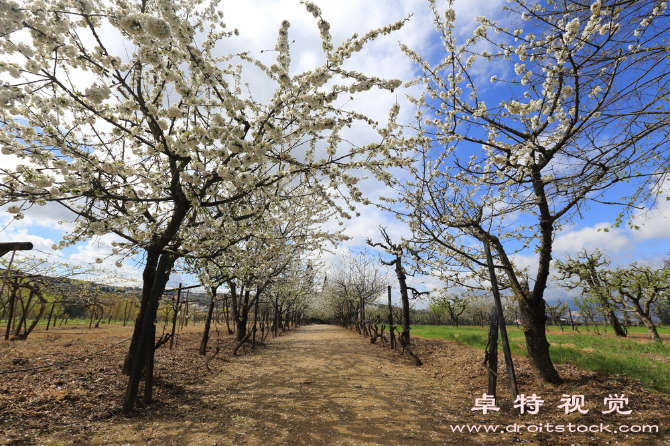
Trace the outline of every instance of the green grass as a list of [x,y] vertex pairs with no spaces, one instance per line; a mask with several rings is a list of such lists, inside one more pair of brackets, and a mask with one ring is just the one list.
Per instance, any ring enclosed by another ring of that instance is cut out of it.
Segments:
[[[670,347],[666,344],[656,344],[649,342],[637,342],[633,340],[594,335],[590,332],[580,334],[567,328],[560,334],[548,334],[547,337],[551,345],[550,352],[553,361],[558,364],[569,363],[586,370],[596,371],[616,376],[628,376],[638,378],[649,386],[670,395]],[[453,340],[472,347],[484,349],[489,328],[465,326],[456,328],[449,326],[412,326],[411,331],[412,335],[430,338]],[[527,356],[524,336],[520,329],[513,327],[507,327],[512,354]],[[630,327],[629,333],[647,333],[643,327]],[[658,330],[660,334],[670,333],[670,328],[665,327]],[[651,355],[668,359],[664,361],[653,359]]]
[[[71,318],[67,320],[67,324],[63,323],[61,326],[61,321],[60,316],[56,321],[55,326],[53,318],[50,323],[50,327],[60,327],[64,328],[74,326],[84,326],[88,327],[90,320],[87,318]],[[43,317],[36,326],[36,330],[45,328],[47,324],[47,320]],[[0,320],[0,331],[4,332],[6,328],[7,321],[3,319],[4,320]],[[123,323],[123,320],[118,320],[112,319],[111,324],[108,325],[119,325]],[[105,318],[100,322],[100,326],[107,325],[107,319]],[[32,324],[32,320],[28,320],[28,325]],[[96,320],[94,320],[92,325],[95,325]],[[130,323],[134,323],[134,318]]]

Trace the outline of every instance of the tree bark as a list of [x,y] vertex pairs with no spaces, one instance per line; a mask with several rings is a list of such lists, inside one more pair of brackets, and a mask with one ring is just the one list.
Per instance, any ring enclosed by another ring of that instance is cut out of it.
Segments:
[[128,351],[125,357],[122,372],[125,375],[130,375],[131,370],[139,340],[143,322],[145,317],[146,307],[149,300],[158,262],[159,252],[147,251],[147,261],[142,275],[143,281],[143,285],[139,311],[135,321],[135,324]]
[[519,300],[519,308],[528,352],[528,356],[535,378],[543,382],[550,383],[560,383],[561,380],[554,366],[549,353],[549,343],[546,337],[546,332],[545,328],[546,318],[545,312],[546,306],[544,299],[529,303],[527,298],[523,298]]
[[651,339],[655,342],[663,342],[659,335],[656,328],[654,323],[639,303],[639,301],[633,300],[633,307],[637,315],[643,323],[649,334]]
[[52,304],[51,310],[49,314],[47,322],[46,329],[45,331],[48,331],[52,318],[54,310],[55,304]]
[[253,326],[252,343],[252,348],[255,347],[256,343],[256,335],[258,320],[258,315],[260,299],[260,293],[259,289],[257,289],[254,307],[254,322]]
[[[153,288],[145,307],[145,317],[142,330],[138,339],[138,348],[132,352],[133,361],[131,369],[131,372],[123,402],[123,411],[126,413],[134,409],[135,402],[140,381],[148,359],[147,352],[155,348],[155,327],[154,323],[158,307],[158,302],[163,292],[167,280],[169,268],[173,265],[175,259],[170,259],[162,258],[157,268],[154,272],[154,279]],[[150,399],[152,395],[145,393],[145,400]]]
[[622,337],[626,337],[627,335],[617,317],[614,310],[609,307],[606,311],[606,315],[611,325],[616,336]]
[[8,316],[6,329],[5,334],[5,340],[9,340],[9,337],[11,330],[12,323],[14,319],[16,296],[18,289],[18,279],[14,279],[14,287],[11,293],[10,292],[9,303]]
[[19,302],[21,305],[22,313],[18,323],[15,328],[15,338],[18,339],[21,332],[22,326],[23,328],[26,323],[27,314],[34,294],[35,293],[31,290],[27,299],[27,303],[25,305],[22,298]]

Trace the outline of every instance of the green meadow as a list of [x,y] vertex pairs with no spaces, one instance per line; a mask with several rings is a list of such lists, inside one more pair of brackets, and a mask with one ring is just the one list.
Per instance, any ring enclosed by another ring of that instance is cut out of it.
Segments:
[[[602,372],[615,376],[629,376],[639,378],[651,388],[670,395],[670,341],[666,340],[663,344],[653,343],[646,335],[646,330],[642,327],[629,327],[630,338],[615,338],[611,330],[604,332],[600,328],[600,336],[580,326],[580,332],[572,330],[568,325],[562,332],[560,327],[549,327],[547,336],[551,345],[550,352],[553,361],[558,364],[569,363],[586,370]],[[462,326],[457,328],[452,326],[414,326],[410,329],[412,334],[421,337],[449,340],[484,350],[488,329],[480,326]],[[512,353],[518,355],[527,356],[523,331],[511,325],[507,330]],[[670,334],[670,327],[657,328],[661,336]]]

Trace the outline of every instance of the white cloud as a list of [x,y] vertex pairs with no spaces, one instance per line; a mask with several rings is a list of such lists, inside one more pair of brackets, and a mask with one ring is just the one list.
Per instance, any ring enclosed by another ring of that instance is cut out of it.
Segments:
[[[631,237],[637,241],[642,241],[663,238],[670,238],[670,220],[667,218],[670,217],[670,201],[666,200],[666,195],[660,195],[658,201],[657,207],[653,209],[645,209],[637,212],[632,220],[633,224],[639,226],[639,230],[630,230]],[[668,186],[664,188],[668,191]]]
[[[61,231],[70,230],[74,225],[71,223],[77,216],[63,206],[55,202],[50,202],[43,206],[33,205],[23,210],[24,218],[20,220],[13,221],[10,226],[13,228],[31,228],[39,230],[38,228],[46,228]],[[11,214],[6,213],[7,205],[0,208],[0,221],[7,221],[12,218]],[[63,225],[58,223],[63,221]]]
[[22,229],[9,227],[0,233],[0,242],[31,242],[33,245],[33,249],[47,251],[51,251],[51,246],[55,243],[51,239],[39,236],[33,233],[29,233],[27,229],[23,228]]
[[628,236],[626,231],[620,228],[611,228],[610,223],[599,223],[592,226],[566,232],[560,232],[554,243],[554,251],[558,254],[574,254],[583,249],[591,250],[598,249],[602,251],[616,253],[626,251],[634,248],[634,244]]

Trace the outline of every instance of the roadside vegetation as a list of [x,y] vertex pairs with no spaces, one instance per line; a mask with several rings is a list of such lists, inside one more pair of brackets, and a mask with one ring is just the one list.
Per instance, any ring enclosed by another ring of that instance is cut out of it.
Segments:
[[[649,387],[670,395],[670,348],[667,343],[670,338],[670,327],[658,328],[659,334],[666,339],[665,343],[652,342],[645,336],[646,330],[642,327],[629,327],[629,339],[616,338],[611,334],[601,334],[578,332],[569,329],[562,332],[558,326],[548,326],[547,337],[551,345],[550,352],[552,361],[559,364],[569,363],[586,370],[599,372],[615,376],[624,375],[640,379]],[[412,334],[420,337],[449,340],[483,350],[486,344],[488,327],[474,326],[437,326],[425,325],[411,327]],[[527,357],[524,340],[523,330],[515,327],[507,327],[512,354]]]

